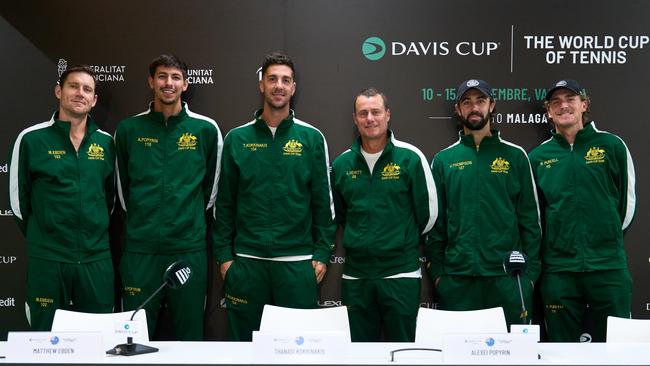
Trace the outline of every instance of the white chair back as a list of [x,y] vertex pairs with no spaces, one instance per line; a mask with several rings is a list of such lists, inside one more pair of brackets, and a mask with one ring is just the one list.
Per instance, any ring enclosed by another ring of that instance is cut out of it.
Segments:
[[415,343],[424,346],[436,348],[442,348],[443,334],[456,333],[508,333],[504,312],[501,307],[470,311],[448,311],[424,308],[420,308],[417,315]]
[[347,339],[350,339],[350,331],[347,307],[343,306],[313,309],[300,309],[281,307],[270,305],[265,305],[263,311],[260,327],[260,331],[334,331],[343,332]]
[[606,342],[623,343],[641,343],[650,342],[650,319],[633,319],[608,316],[607,323]]

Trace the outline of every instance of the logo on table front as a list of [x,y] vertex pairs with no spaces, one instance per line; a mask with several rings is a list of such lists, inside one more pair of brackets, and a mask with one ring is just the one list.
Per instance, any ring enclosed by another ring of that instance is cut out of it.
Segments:
[[294,340],[296,344],[300,346],[301,345],[303,345],[305,341],[304,338],[305,337],[299,336],[294,339],[296,340]]
[[362,47],[362,53],[367,59],[372,61],[376,61],[380,59],[385,55],[386,47],[384,42],[381,38],[377,37],[369,37],[363,42]]
[[50,342],[53,346],[54,345],[58,344],[60,340],[57,336],[54,336],[50,338]]
[[488,347],[492,347],[496,342],[495,341],[492,337],[488,337],[485,341],[485,343]]

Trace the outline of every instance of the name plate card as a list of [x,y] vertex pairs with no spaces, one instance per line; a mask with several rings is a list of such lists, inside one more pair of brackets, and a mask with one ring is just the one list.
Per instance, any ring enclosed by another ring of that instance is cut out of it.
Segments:
[[6,350],[8,362],[47,363],[62,363],[81,362],[90,363],[101,362],[105,356],[105,352],[103,344],[102,336],[100,332],[9,332],[8,334]]
[[349,338],[342,332],[280,332],[254,331],[253,334],[252,344],[255,361],[261,363],[275,363],[286,362],[290,363],[313,362],[331,362],[344,360],[348,354]]
[[536,337],[525,334],[497,333],[490,334],[486,333],[484,334],[448,334],[443,336],[443,350],[442,354],[444,363],[494,364],[498,363],[505,364],[533,363],[538,361],[537,344]]

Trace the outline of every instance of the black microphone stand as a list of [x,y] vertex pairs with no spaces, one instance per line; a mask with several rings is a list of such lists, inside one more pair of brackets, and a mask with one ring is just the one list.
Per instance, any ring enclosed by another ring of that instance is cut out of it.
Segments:
[[[127,356],[132,356],[142,354],[158,352],[160,349],[153,347],[136,343],[133,342],[133,337],[128,336],[127,339],[127,343],[119,344],[113,348],[106,351],[106,354],[120,355]],[[167,282],[165,282],[134,311],[129,321],[133,321],[134,317],[139,310],[143,309],[145,305],[167,286]]]
[[522,320],[522,324],[528,324],[527,320],[528,316],[528,312],[525,305],[522,287],[521,283],[520,274],[521,273],[517,272],[516,275],[518,287],[520,298],[521,303],[521,307],[522,313],[521,311],[520,317]]

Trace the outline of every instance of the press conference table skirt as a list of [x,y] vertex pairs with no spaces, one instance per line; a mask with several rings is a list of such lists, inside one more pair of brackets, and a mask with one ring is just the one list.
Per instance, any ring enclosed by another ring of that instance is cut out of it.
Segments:
[[[332,362],[297,363],[279,362],[269,359],[261,359],[255,355],[253,345],[247,342],[150,342],[149,345],[159,348],[159,352],[128,357],[107,355],[103,360],[103,364],[129,364],[138,365],[149,364],[172,365],[210,364],[231,365],[254,364],[258,365],[271,364],[325,364],[348,365],[388,365],[395,364],[404,365],[443,364],[441,352],[415,351],[401,352],[395,355],[395,360],[390,362],[390,351],[401,348],[416,347],[412,343],[353,343],[340,361]],[[650,365],[650,343],[539,343],[539,359],[530,365]],[[6,342],[0,342],[0,352],[6,355]],[[0,364],[13,364],[9,359],[0,359]]]

